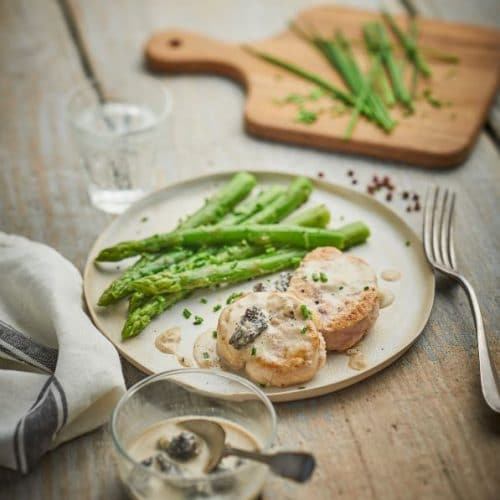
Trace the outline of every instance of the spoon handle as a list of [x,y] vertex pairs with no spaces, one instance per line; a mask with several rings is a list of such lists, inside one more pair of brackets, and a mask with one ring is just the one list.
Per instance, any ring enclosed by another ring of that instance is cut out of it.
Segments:
[[267,464],[273,473],[279,476],[287,478],[299,482],[304,482],[310,478],[315,467],[315,459],[310,453],[300,452],[279,452],[272,454],[268,454],[243,450],[235,448],[224,448],[224,455],[233,455]]

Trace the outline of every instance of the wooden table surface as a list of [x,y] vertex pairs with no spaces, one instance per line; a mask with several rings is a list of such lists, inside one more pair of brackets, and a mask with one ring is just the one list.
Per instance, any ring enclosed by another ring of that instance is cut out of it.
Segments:
[[[298,11],[314,3],[308,0],[267,1],[219,0],[202,1],[66,0],[0,0],[0,231],[18,233],[53,246],[81,269],[90,246],[111,218],[91,207],[86,194],[86,179],[70,141],[64,118],[64,96],[76,85],[85,84],[88,75],[93,75],[106,87],[123,78],[141,78],[141,47],[151,32],[169,26],[177,26],[234,41],[253,41],[275,32]],[[429,498],[494,499],[500,495],[500,421],[483,403],[480,392],[475,333],[466,297],[460,290],[445,283],[440,285],[432,315],[423,335],[404,357],[374,377],[340,392],[311,400],[277,405],[280,445],[287,446],[301,445],[315,452],[319,466],[311,482],[301,487],[271,477],[263,493],[264,499],[397,498]],[[162,153],[170,182],[225,169],[280,169],[295,173],[325,173],[326,179],[348,185],[347,170],[353,169],[362,187],[374,174],[391,176],[400,189],[415,189],[422,194],[430,182],[450,187],[458,192],[456,243],[460,267],[477,289],[494,357],[500,366],[499,307],[500,164],[498,147],[487,130],[482,133],[470,158],[457,169],[435,172],[358,157],[345,156],[254,140],[242,131],[243,92],[237,85],[221,78],[206,76],[177,76],[164,79],[176,101],[170,137]],[[5,470],[0,470],[0,499],[116,499],[124,497],[113,462],[109,431],[107,426],[53,450],[26,478]],[[494,25],[500,23],[498,3],[494,0],[478,2],[425,0],[417,3],[421,13],[444,18]],[[393,207],[419,229],[421,213],[405,214],[403,202],[392,202]],[[124,361],[123,366],[129,385],[143,376]],[[377,2],[357,0],[348,4],[376,8]],[[396,0],[384,4],[398,9]]]

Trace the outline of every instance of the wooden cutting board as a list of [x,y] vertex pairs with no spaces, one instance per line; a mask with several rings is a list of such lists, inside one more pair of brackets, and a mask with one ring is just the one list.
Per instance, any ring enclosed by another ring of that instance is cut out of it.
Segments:
[[[173,29],[155,34],[145,46],[145,56],[149,68],[157,72],[201,72],[222,74],[241,82],[247,91],[244,121],[247,131],[259,137],[348,153],[361,154],[429,167],[447,167],[459,164],[467,157],[486,118],[488,109],[498,88],[500,71],[500,34],[498,30],[421,18],[419,22],[420,45],[460,57],[460,64],[450,64],[428,58],[433,74],[430,80],[419,79],[414,114],[408,117],[400,107],[393,108],[390,113],[400,122],[391,134],[387,134],[364,119],[359,120],[350,141],[343,140],[342,136],[349,120],[349,113],[340,114],[333,109],[337,104],[327,96],[306,103],[305,108],[320,111],[319,119],[315,123],[307,125],[297,121],[298,106],[292,103],[284,104],[277,103],[291,93],[307,95],[314,89],[314,85],[251,55],[240,45],[226,43],[177,29]],[[357,57],[366,68],[368,62],[362,40],[361,27],[366,22],[380,18],[379,13],[334,6],[312,8],[300,14],[295,21],[300,25],[313,27],[325,36],[330,36],[339,27],[352,42]],[[250,46],[295,63],[323,76],[340,87],[343,85],[339,75],[317,51],[289,30],[278,35]],[[445,105],[437,109],[421,96],[428,87],[433,95]],[[395,16],[405,27],[408,19]],[[411,68],[407,66],[406,75],[411,78]]]

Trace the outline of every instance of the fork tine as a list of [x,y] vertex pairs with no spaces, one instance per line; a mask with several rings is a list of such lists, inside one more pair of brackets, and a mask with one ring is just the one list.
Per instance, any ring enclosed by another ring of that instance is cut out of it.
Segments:
[[448,251],[451,265],[452,269],[456,270],[456,259],[454,245],[453,231],[454,211],[456,195],[455,192],[452,192],[451,197],[449,214],[448,225]]
[[435,186],[432,186],[427,189],[425,201],[424,217],[423,222],[423,238],[424,250],[428,260],[432,262],[434,260],[434,256],[432,246],[432,217],[434,205],[435,193]]
[[438,264],[443,262],[441,253],[440,248],[440,244],[439,232],[440,228],[439,224],[440,196],[440,187],[435,187],[432,210],[431,230],[432,232],[432,247],[434,255],[434,259]]
[[448,189],[445,189],[442,201],[440,213],[439,230],[439,239],[440,251],[443,264],[448,267],[451,267],[451,263],[448,250],[449,248],[449,240],[448,242],[449,228],[448,226],[449,222],[449,193]]

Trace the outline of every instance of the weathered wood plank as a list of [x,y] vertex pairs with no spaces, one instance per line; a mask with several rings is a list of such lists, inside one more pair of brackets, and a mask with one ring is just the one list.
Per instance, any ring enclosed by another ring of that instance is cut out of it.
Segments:
[[[456,288],[444,287],[439,290],[433,314],[423,336],[405,356],[388,369],[357,386],[314,400],[277,405],[280,443],[284,446],[299,444],[316,452],[319,466],[312,482],[300,487],[272,478],[265,487],[264,498],[494,498],[500,487],[497,466],[500,446],[497,438],[500,424],[481,401],[473,325],[465,296]],[[10,51],[0,46],[2,70],[0,104],[5,121],[13,125],[1,132],[0,217],[2,228],[51,243],[81,267],[91,241],[107,220],[91,208],[86,199],[82,172],[73,167],[74,159],[62,122],[61,94],[83,78],[56,5],[48,1],[34,5],[23,3],[0,4],[0,23]],[[353,168],[362,190],[373,174],[390,175],[400,189],[414,189],[421,193],[431,181],[458,189],[457,244],[461,267],[478,289],[487,331],[493,341],[495,357],[499,361],[498,307],[499,203],[499,154],[491,140],[483,133],[470,159],[460,168],[435,174],[411,168],[404,169],[380,162],[257,141],[246,136],[241,128],[242,94],[236,85],[220,78],[200,76],[178,76],[164,79],[174,96],[176,106],[171,144],[175,150],[175,162],[168,163],[170,181],[218,170],[238,168],[276,168],[295,173],[324,173],[328,180],[349,184],[346,171]],[[314,2],[302,0],[283,2],[185,1],[181,3],[75,0],[70,4],[98,77],[105,86],[124,76],[140,77],[142,44],[153,31],[173,24],[230,40],[250,41],[276,32],[296,11]],[[115,475],[107,427],[67,444],[49,454],[27,478],[0,475],[6,498],[123,498],[123,492]],[[405,214],[405,204],[400,199],[392,204],[417,228],[420,224],[420,213]],[[126,364],[129,384],[142,376]],[[27,25],[32,35],[31,40],[20,35]],[[453,15],[459,18],[461,10],[454,1]],[[165,162],[170,160],[170,150],[163,151]]]
[[64,115],[64,96],[75,86],[84,82],[78,58],[57,4],[53,1],[8,1],[0,3],[0,28],[2,39],[0,47],[1,74],[0,107],[3,123],[0,139],[0,159],[2,166],[0,170],[0,228],[5,231],[18,233],[53,245],[71,260],[81,267],[89,245],[96,236],[99,227],[105,223],[106,217],[91,207],[87,200],[85,174],[71,145]]

